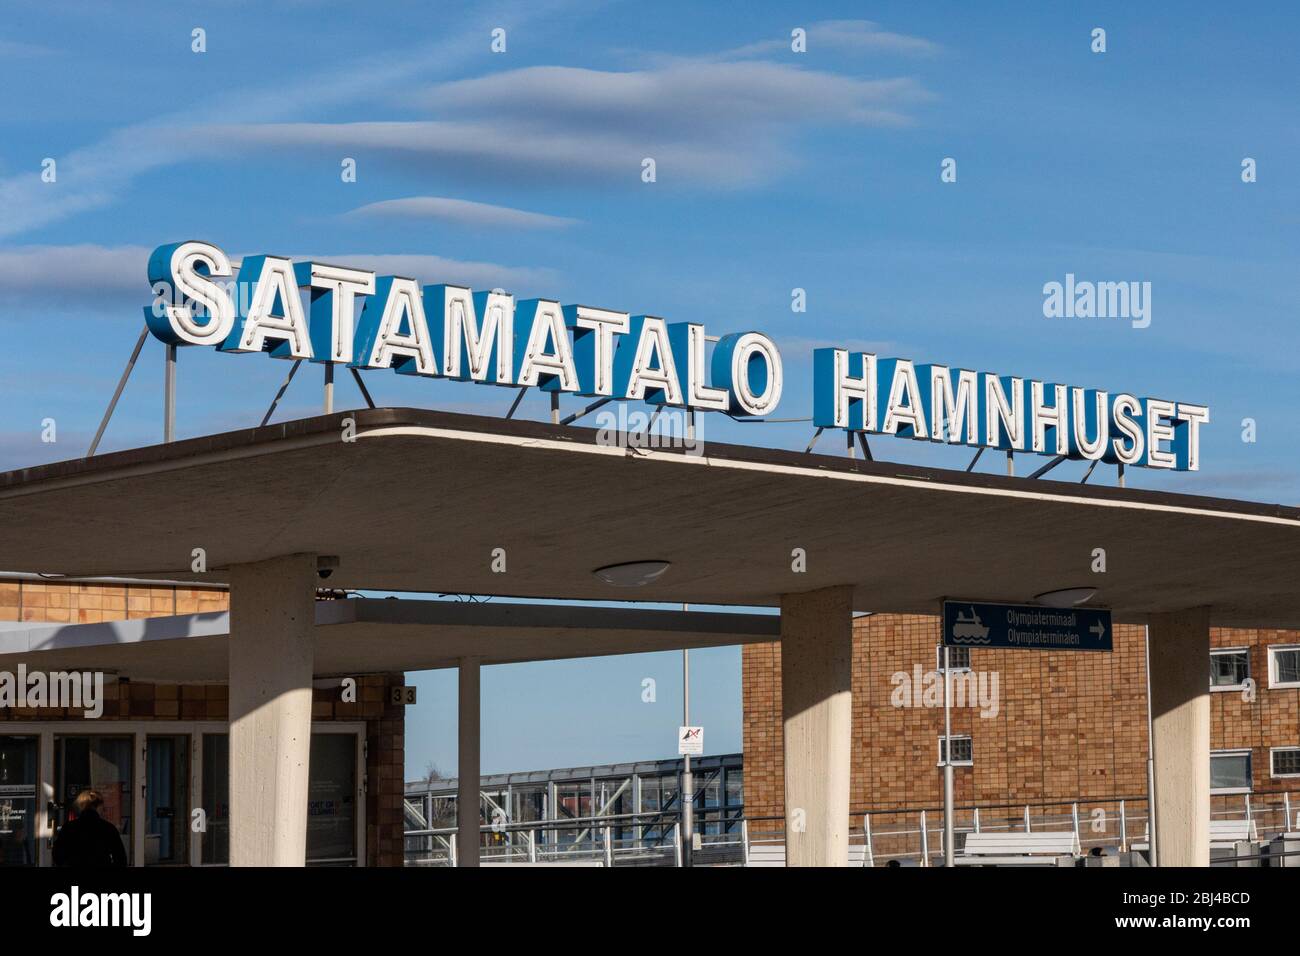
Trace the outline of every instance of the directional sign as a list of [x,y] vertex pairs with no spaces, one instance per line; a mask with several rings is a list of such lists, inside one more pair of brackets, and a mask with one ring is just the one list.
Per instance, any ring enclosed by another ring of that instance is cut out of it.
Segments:
[[944,600],[943,605],[943,643],[948,646],[1024,649],[1112,651],[1112,626],[1110,610],[1091,608],[1055,608],[1033,605],[1012,605]]

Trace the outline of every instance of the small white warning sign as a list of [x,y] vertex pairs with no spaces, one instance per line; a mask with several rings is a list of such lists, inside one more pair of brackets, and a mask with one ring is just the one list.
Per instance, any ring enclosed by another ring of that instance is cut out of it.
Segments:
[[705,729],[701,726],[685,726],[679,727],[678,742],[678,755],[702,756],[704,751],[704,740],[703,733]]

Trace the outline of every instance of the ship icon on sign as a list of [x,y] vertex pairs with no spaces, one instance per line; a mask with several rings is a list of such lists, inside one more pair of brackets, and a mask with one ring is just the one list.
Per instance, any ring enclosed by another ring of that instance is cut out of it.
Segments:
[[952,630],[952,638],[954,642],[966,644],[988,644],[992,641],[989,637],[989,628],[983,624],[972,606],[969,611],[969,617],[963,612],[959,611]]

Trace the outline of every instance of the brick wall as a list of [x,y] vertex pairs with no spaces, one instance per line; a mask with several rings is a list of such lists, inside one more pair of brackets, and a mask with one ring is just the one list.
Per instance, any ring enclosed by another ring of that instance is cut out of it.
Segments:
[[[371,866],[403,866],[404,707],[390,704],[387,688],[404,684],[402,673],[358,675],[358,701],[344,704],[337,689],[314,689],[312,715],[314,721],[364,721],[366,726],[366,861]],[[222,589],[19,580],[0,580],[0,620],[61,623],[86,623],[227,610],[228,594]],[[103,720],[136,720],[228,721],[228,687],[224,684],[173,684],[105,680]],[[82,712],[53,708],[0,708],[0,733],[6,721],[82,719]]]
[[[1112,654],[972,649],[972,670],[998,675],[1000,702],[996,716],[981,717],[975,707],[953,708],[953,734],[972,736],[975,765],[955,769],[956,804],[1028,803],[1142,796],[1146,793],[1147,725],[1143,628],[1118,625]],[[899,688],[895,674],[933,671],[940,637],[938,618],[882,614],[858,618],[854,625],[851,805],[854,814],[900,807],[936,807],[942,803],[942,776],[938,764],[938,740],[943,734],[943,706],[894,706]],[[1300,745],[1300,689],[1268,690],[1267,645],[1300,642],[1297,632],[1217,629],[1211,631],[1211,647],[1249,647],[1256,692],[1253,703],[1238,692],[1211,693],[1211,745],[1213,749],[1252,748],[1255,791],[1300,789],[1300,781],[1270,778],[1269,747]],[[742,653],[746,815],[755,817],[783,815],[783,791],[780,644],[747,645]],[[1226,808],[1231,801],[1216,797],[1216,806]]]

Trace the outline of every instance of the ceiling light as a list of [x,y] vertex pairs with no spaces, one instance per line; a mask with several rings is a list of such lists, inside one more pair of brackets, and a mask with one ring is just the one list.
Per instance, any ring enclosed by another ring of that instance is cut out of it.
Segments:
[[1074,587],[1044,592],[1037,595],[1033,599],[1036,603],[1055,608],[1068,608],[1090,601],[1095,595],[1098,589],[1090,587]]
[[668,561],[650,560],[611,565],[595,569],[594,574],[607,584],[622,587],[638,587],[655,581],[671,566]]

